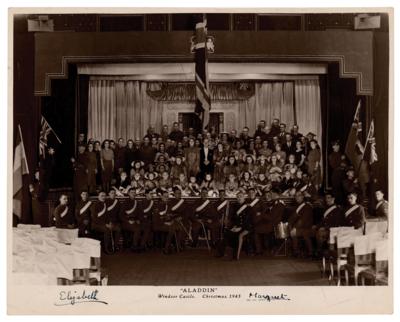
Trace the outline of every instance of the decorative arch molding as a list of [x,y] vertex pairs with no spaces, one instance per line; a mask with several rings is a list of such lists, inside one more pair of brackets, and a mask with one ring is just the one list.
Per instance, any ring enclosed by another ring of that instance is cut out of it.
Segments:
[[[357,95],[373,95],[373,40],[371,32],[343,31],[322,31],[320,32],[277,32],[215,32],[216,41],[216,53],[210,56],[210,62],[301,62],[338,63],[340,77],[356,79]],[[193,62],[193,57],[189,52],[189,41],[191,33],[184,32],[154,33],[152,42],[148,33],[127,33],[123,34],[102,33],[108,37],[101,42],[101,33],[59,33],[35,34],[35,88],[34,95],[39,96],[46,96],[51,94],[51,80],[68,78],[68,64],[89,63],[103,63],[183,62]],[[240,47],[235,44],[232,39],[239,41]],[[134,39],[136,46],[129,42],[130,39]],[[126,42],[126,48],[121,43],[125,38]],[[326,39],[331,36],[332,41],[328,43]],[[54,46],[49,46],[53,41],[57,41]],[[268,47],[269,42],[277,45]],[[307,42],[304,48],[299,44]],[[290,41],[286,46],[281,42]],[[111,53],[106,55],[99,54],[105,52]],[[301,51],[309,53],[296,53]],[[126,54],[122,52],[131,52]]]

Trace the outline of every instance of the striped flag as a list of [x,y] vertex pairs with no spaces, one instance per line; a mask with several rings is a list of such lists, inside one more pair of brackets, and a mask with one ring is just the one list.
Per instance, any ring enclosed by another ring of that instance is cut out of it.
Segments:
[[376,151],[376,144],[374,134],[374,120],[372,120],[370,126],[370,128],[368,134],[366,146],[364,154],[364,160],[368,161],[370,165],[378,161],[378,157]]
[[196,24],[196,32],[194,50],[195,48],[195,77],[196,97],[196,101],[195,112],[201,120],[203,129],[207,128],[209,121],[211,105],[210,91],[208,73],[208,55],[206,43],[207,41],[207,21],[204,16],[202,21]]
[[345,153],[351,162],[357,174],[363,157],[364,152],[364,148],[360,140],[359,135],[361,131],[361,123],[359,120],[360,109],[361,105],[361,101],[359,101],[357,107],[354,117],[354,120],[348,136],[345,149]]
[[48,134],[53,133],[56,138],[61,145],[61,141],[56,134],[44,117],[42,115],[41,122],[41,128],[39,138],[39,155],[44,158],[45,158],[46,154],[46,149],[48,145]]
[[23,179],[23,175],[29,174],[29,171],[25,151],[23,140],[22,133],[20,125],[18,125],[18,130],[16,138],[16,143],[14,156],[13,173],[13,213],[19,218],[21,218],[22,212],[22,195]]

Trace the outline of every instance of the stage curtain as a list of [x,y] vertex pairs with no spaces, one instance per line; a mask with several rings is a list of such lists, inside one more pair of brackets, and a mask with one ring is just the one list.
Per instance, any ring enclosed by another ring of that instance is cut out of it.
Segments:
[[[153,99],[148,95],[150,83],[138,81],[108,80],[89,80],[88,132],[88,136],[101,140],[108,138],[118,139],[119,137],[136,139],[144,136],[149,125],[153,125],[157,132],[161,130],[163,123],[168,124],[167,120],[163,120],[163,109],[178,102]],[[238,114],[238,132],[245,126],[249,127],[250,133],[254,133],[259,121],[264,119],[269,125],[275,117],[287,124],[289,130],[292,125],[297,123],[302,133],[306,134],[310,131],[316,133],[320,143],[321,141],[321,110],[319,84],[318,80],[303,80],[297,81],[255,83],[255,94],[246,100],[234,100],[225,103],[233,107],[237,106]],[[223,102],[215,101],[211,108],[217,106]],[[158,89],[150,87],[152,91]]]
[[247,100],[238,101],[239,107],[239,121],[240,129],[245,126],[249,127],[250,133],[254,132],[260,120],[265,120],[267,124],[271,124],[274,118],[278,118],[282,122],[286,123],[289,127],[294,124],[294,89],[293,82],[270,82],[266,83],[255,83],[255,95]]
[[295,83],[295,103],[297,123],[299,126],[299,131],[305,135],[309,132],[316,134],[318,142],[319,142],[321,146],[322,134],[321,111],[321,102],[319,80],[296,80]]
[[96,139],[97,140],[103,140],[107,138],[115,138],[116,130],[115,122],[116,118],[116,106],[117,98],[115,94],[115,81],[111,80],[98,80],[89,82],[89,90],[88,123],[88,136]]
[[88,127],[88,136],[102,141],[107,138],[111,138],[115,140],[120,137],[124,138],[141,139],[146,132],[149,125],[154,125],[156,129],[162,128],[162,112],[164,103],[150,98],[146,93],[147,86],[145,82],[135,81],[90,80],[89,85]]

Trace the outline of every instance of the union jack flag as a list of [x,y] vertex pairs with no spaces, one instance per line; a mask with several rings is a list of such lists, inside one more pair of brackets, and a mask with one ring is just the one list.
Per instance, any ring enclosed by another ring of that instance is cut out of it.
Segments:
[[48,134],[53,133],[56,138],[61,145],[61,141],[56,134],[44,117],[42,115],[41,122],[41,128],[39,138],[39,156],[45,158],[46,154],[46,149],[48,145]]
[[376,150],[376,144],[374,132],[374,120],[372,120],[370,125],[369,134],[367,140],[367,145],[366,150],[364,154],[364,159],[369,162],[370,165],[378,161],[378,156]]
[[209,121],[211,105],[210,89],[209,85],[208,70],[208,52],[206,44],[207,40],[207,21],[204,15],[202,21],[196,23],[196,32],[194,50],[195,48],[195,77],[196,97],[196,101],[195,112],[198,116],[202,122],[202,127],[203,129],[207,128]]

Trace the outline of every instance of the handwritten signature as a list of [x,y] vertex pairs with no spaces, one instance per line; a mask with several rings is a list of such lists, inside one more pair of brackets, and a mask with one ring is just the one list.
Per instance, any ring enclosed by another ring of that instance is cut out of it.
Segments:
[[267,302],[276,301],[290,301],[290,299],[288,296],[288,295],[282,293],[278,295],[264,294],[259,293],[255,292],[254,293],[250,292],[248,296],[248,300],[249,299],[264,301],[269,301]]
[[75,304],[92,302],[97,303],[108,305],[108,303],[99,299],[98,300],[98,296],[99,290],[95,289],[96,290],[89,291],[87,292],[86,290],[80,291],[60,291],[59,294],[58,298],[58,302],[54,303],[55,306],[76,305]]

